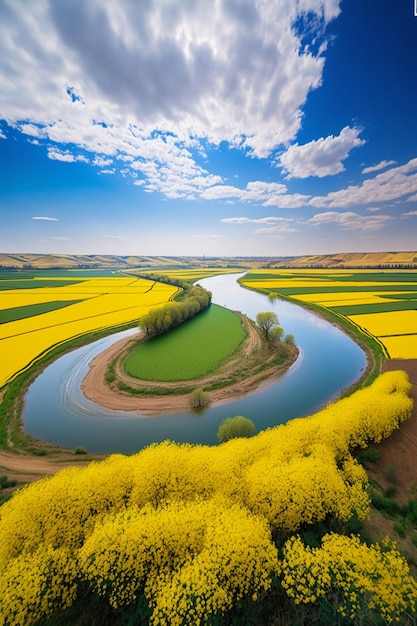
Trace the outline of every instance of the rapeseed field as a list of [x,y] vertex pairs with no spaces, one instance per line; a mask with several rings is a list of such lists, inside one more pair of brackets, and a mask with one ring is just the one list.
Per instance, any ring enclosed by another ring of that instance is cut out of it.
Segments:
[[310,270],[306,269],[294,270],[251,270],[243,279],[243,284],[250,288],[281,294],[301,304],[308,303],[330,310],[354,323],[358,328],[375,337],[384,347],[388,356],[392,358],[417,359],[417,272],[413,270]]
[[[23,282],[24,288],[16,288],[18,281],[8,281],[12,289],[2,288],[0,279],[0,314],[12,313],[10,322],[0,323],[0,351],[2,358],[0,365],[0,387],[11,381],[18,374],[26,369],[40,357],[46,354],[55,346],[84,334],[138,321],[145,314],[152,308],[164,305],[178,292],[178,287],[136,277],[107,277],[75,280],[60,279],[50,279],[51,287],[48,287],[48,279],[43,278],[40,282],[40,286],[36,289],[36,279],[31,280],[31,288],[27,287],[27,281]],[[37,309],[33,306],[51,303],[51,310],[36,314]],[[19,320],[19,310],[27,315]],[[61,303],[60,308],[55,308],[52,303]]]

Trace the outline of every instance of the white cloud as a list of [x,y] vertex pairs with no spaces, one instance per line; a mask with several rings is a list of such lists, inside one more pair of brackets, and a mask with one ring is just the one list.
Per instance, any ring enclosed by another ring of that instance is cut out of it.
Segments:
[[64,151],[58,148],[54,147],[49,147],[47,153],[48,158],[52,160],[57,160],[70,163],[75,162],[82,162],[89,163],[89,159],[83,155],[79,154],[80,155],[75,155],[68,150]]
[[[258,157],[267,157],[278,146],[293,141],[301,125],[302,109],[310,91],[321,85],[326,45],[324,35],[326,25],[340,13],[339,0],[275,0],[256,3],[246,0],[223,0],[214,4],[199,0],[191,3],[166,0],[143,2],[96,0],[87,1],[45,0],[22,5],[14,0],[3,0],[0,10],[0,93],[3,117],[9,125],[47,144],[50,158],[68,162],[87,160],[100,167],[106,166],[96,160],[115,159],[134,164],[144,174],[146,191],[158,191],[169,197],[190,197],[223,183],[220,177],[201,168],[194,160],[193,151],[203,155],[205,141],[215,146],[224,141]],[[309,35],[314,34],[320,44],[315,49],[301,46],[303,33],[293,27],[300,15],[309,15]],[[78,154],[77,149],[89,152],[89,157]]]
[[417,209],[416,211],[412,211],[406,212],[401,214],[401,217],[412,217],[417,216]]
[[392,217],[386,215],[374,216],[362,216],[354,212],[323,212],[325,213],[317,214],[308,220],[306,221],[310,224],[318,226],[325,224],[335,224],[346,230],[380,230]]
[[271,236],[282,236],[288,234],[294,233],[295,232],[299,232],[299,229],[293,227],[288,225],[282,224],[283,225],[271,227],[258,229],[252,232],[255,234],[267,235]]
[[220,221],[224,223],[239,224],[253,223],[254,224],[272,224],[284,222],[287,223],[292,220],[291,219],[273,216],[268,217],[260,218],[237,217],[227,218],[222,218]]
[[287,173],[287,178],[306,178],[311,176],[320,177],[336,174],[344,170],[343,161],[348,157],[351,150],[364,144],[364,140],[359,139],[360,130],[356,128],[344,127],[338,136],[330,136],[309,142],[309,143],[302,145],[295,144],[280,156],[279,163]]
[[286,218],[274,216],[269,216],[262,218],[234,217],[230,218],[222,218],[220,221],[224,223],[240,225],[245,224],[249,224],[268,225],[261,228],[256,229],[251,233],[258,235],[264,235],[281,236],[285,234],[289,234],[300,231],[294,224],[294,220],[291,218]]
[[51,237],[52,240],[65,241],[71,241],[71,239],[67,237],[61,236],[54,236],[56,237]]
[[54,217],[42,216],[36,216],[32,217],[32,220],[41,221],[59,221],[59,219]]
[[117,240],[128,241],[129,239],[128,237],[116,235],[107,235],[107,234],[103,236],[107,239],[113,239]]
[[94,159],[92,163],[96,166],[101,167],[105,167],[113,163],[113,159],[104,157],[99,155],[97,155]]
[[325,196],[317,196],[311,199],[309,203],[314,206],[320,207],[339,208],[345,208],[379,202],[385,202],[404,198],[408,195],[417,192],[417,158],[414,158],[404,165],[392,168],[375,176],[366,180],[360,185],[353,185],[341,190],[329,193]]
[[213,187],[209,187],[200,194],[200,197],[204,199],[217,199],[235,198],[242,202],[253,202],[261,204],[263,206],[271,206],[279,208],[294,208],[307,205],[312,197],[300,194],[288,194],[286,186],[280,183],[269,183],[261,181],[254,181],[248,183],[245,189],[241,189],[233,186],[223,185],[217,185]]
[[396,161],[392,160],[386,161],[388,160],[384,160],[379,163],[373,166],[367,167],[362,170],[362,174],[366,174],[375,172],[390,166],[396,164]]

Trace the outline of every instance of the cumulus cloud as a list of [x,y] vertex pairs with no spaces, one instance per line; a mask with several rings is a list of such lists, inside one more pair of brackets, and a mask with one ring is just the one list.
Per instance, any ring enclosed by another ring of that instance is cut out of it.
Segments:
[[[199,0],[193,3],[168,0],[137,3],[125,0],[115,3],[108,0],[47,0],[26,4],[24,12],[19,1],[3,0],[0,10],[0,91],[3,118],[14,128],[48,145],[50,158],[68,162],[87,160],[101,168],[100,160],[120,159],[143,173],[147,192],[158,191],[170,197],[190,197],[225,181],[197,165],[193,153],[204,154],[204,141],[216,146],[224,141],[256,157],[267,157],[276,147],[294,140],[301,124],[302,110],[310,91],[320,86],[323,75],[326,25],[340,14],[339,0],[275,0],[259,3],[246,0],[220,0],[214,4]],[[307,30],[310,37],[314,33],[318,46],[303,46],[303,36]],[[88,158],[72,149],[73,145],[89,154]]]
[[379,174],[372,178],[366,179],[362,184],[350,186],[344,189],[330,193],[325,196],[317,196],[311,199],[309,204],[319,207],[340,208],[344,208],[369,204],[377,202],[385,202],[395,200],[404,199],[409,195],[417,192],[417,158],[413,158],[407,163],[401,166],[391,168],[386,171]]
[[260,181],[252,181],[247,184],[246,188],[242,189],[234,186],[226,185],[218,185],[208,188],[199,194],[202,199],[216,199],[214,200],[235,198],[242,202],[252,202],[257,203],[263,206],[271,206],[279,208],[294,208],[306,205],[312,197],[301,194],[288,194],[286,185],[279,183],[271,183]]
[[344,170],[343,161],[348,157],[351,150],[364,144],[364,140],[359,139],[360,130],[356,128],[347,127],[343,129],[337,137],[333,135],[315,140],[303,145],[295,144],[280,156],[279,163],[287,173],[287,178],[306,178],[311,176],[320,177],[336,174]]
[[59,221],[59,219],[54,217],[42,216],[36,216],[32,217],[32,220],[39,221]]
[[89,159],[83,155],[79,154],[74,154],[68,150],[65,151],[55,147],[49,147],[47,153],[48,158],[52,160],[58,160],[64,162],[70,163],[75,162],[82,162],[89,163]]
[[318,226],[325,224],[335,224],[346,230],[380,230],[388,221],[394,218],[386,215],[374,216],[362,216],[358,213],[348,211],[350,212],[325,212],[314,216],[306,221],[310,224]]

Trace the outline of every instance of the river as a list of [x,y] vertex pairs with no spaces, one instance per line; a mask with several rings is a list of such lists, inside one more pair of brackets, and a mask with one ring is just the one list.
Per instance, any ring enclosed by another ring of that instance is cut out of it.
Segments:
[[136,330],[117,333],[64,355],[47,367],[32,384],[27,393],[22,417],[25,432],[41,440],[71,448],[82,446],[91,452],[108,454],[114,452],[131,454],[154,442],[168,440],[212,445],[218,442],[216,437],[219,424],[227,417],[242,415],[252,420],[258,431],[319,410],[357,380],[366,366],[366,355],[349,337],[333,325],[298,306],[281,300],[271,300],[266,296],[240,287],[236,280],[241,274],[228,274],[200,280],[199,284],[213,292],[213,302],[244,313],[254,320],[259,311],[275,311],[285,332],[293,334],[300,353],[298,360],[284,375],[263,389],[227,403],[207,408],[201,414],[190,411],[173,414],[145,417],[133,412],[107,410],[86,399],[81,391],[81,382],[87,372],[91,359],[117,339]]

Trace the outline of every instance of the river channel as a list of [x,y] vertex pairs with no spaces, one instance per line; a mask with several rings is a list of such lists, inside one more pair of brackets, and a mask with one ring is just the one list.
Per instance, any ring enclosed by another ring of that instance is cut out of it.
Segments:
[[300,353],[298,360],[283,376],[260,390],[229,402],[208,408],[198,414],[192,411],[148,417],[141,416],[136,412],[114,411],[103,408],[85,398],[81,391],[81,383],[88,370],[91,359],[121,337],[137,330],[117,333],[64,355],[45,369],[30,387],[27,393],[22,417],[25,432],[41,440],[72,448],[83,446],[90,452],[131,454],[154,442],[168,440],[211,445],[217,443],[216,435],[220,423],[227,417],[242,415],[253,420],[258,431],[319,410],[357,380],[366,366],[366,355],[350,338],[333,325],[296,305],[279,300],[272,301],[265,295],[241,288],[235,279],[241,274],[228,274],[202,280],[198,282],[213,293],[213,302],[244,313],[254,320],[259,311],[275,311],[285,332],[293,334]]

